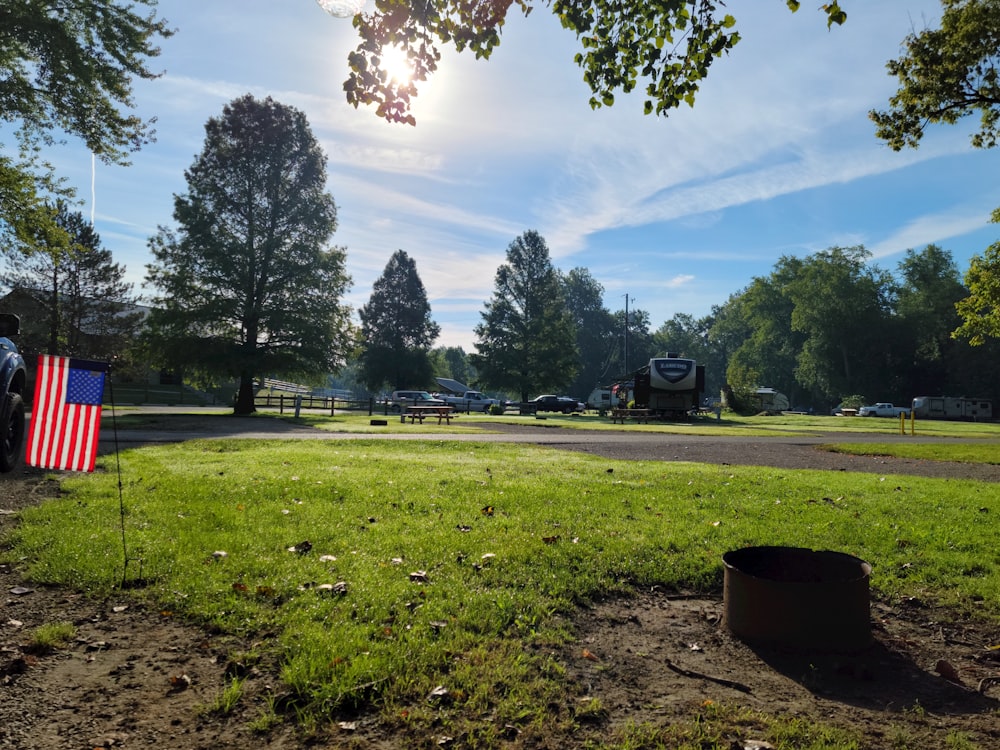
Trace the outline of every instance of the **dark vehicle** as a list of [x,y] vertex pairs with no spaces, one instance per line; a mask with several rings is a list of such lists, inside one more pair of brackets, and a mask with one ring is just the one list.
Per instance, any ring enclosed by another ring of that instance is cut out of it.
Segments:
[[389,409],[394,412],[398,413],[408,406],[445,406],[445,401],[435,398],[428,391],[407,390],[393,391],[389,400]]
[[561,412],[567,414],[584,410],[586,407],[575,399],[565,396],[545,395],[541,395],[527,403],[533,406],[534,411],[539,412]]
[[12,314],[0,314],[0,430],[2,430],[2,443],[0,443],[0,472],[9,472],[15,468],[21,453],[25,430],[25,408],[23,397],[26,379],[25,363],[16,346],[8,337],[19,334],[19,317]]

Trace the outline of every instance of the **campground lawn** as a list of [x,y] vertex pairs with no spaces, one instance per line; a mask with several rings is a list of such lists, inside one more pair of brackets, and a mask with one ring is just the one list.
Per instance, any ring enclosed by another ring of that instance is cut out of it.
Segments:
[[[968,481],[679,463],[626,462],[531,446],[433,441],[195,441],[127,450],[120,455],[122,492],[113,459],[104,457],[98,474],[65,479],[60,498],[24,511],[3,556],[27,566],[33,579],[106,596],[126,583],[159,608],[256,643],[240,660],[275,666],[281,683],[254,723],[262,731],[283,720],[314,729],[350,710],[379,711],[387,724],[440,725],[451,734],[477,726],[476,747],[503,747],[503,726],[543,727],[572,744],[573,722],[562,725],[548,712],[552,696],[567,689],[560,666],[547,654],[571,637],[566,619],[578,606],[644,587],[684,593],[721,593],[723,553],[750,545],[786,545],[845,551],[871,563],[873,597],[884,600],[912,597],[948,606],[964,616],[1000,622],[1000,556],[994,545],[1000,526],[1000,486]],[[811,422],[710,424],[698,429],[816,429]],[[368,418],[325,419],[333,428],[363,427]],[[234,677],[225,702],[239,703],[240,678]],[[962,460],[983,460],[997,448],[985,446]],[[427,699],[441,688],[449,698],[432,705]],[[845,747],[841,738],[811,747]],[[571,425],[584,425],[587,418],[563,417]],[[489,712],[489,729],[479,722]]]

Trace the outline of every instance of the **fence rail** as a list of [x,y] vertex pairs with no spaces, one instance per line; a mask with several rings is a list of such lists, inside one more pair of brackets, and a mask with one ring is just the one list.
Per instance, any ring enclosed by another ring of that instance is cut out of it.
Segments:
[[364,411],[371,415],[374,410],[375,404],[372,398],[362,400],[315,396],[303,394],[294,394],[268,393],[255,396],[255,406],[265,408],[277,408],[282,415],[287,410],[307,409],[328,411],[331,416],[338,410],[349,411]]

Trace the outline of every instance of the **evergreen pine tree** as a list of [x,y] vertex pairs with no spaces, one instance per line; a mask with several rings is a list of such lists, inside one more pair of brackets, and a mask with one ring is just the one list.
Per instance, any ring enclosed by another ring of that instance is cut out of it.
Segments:
[[393,389],[424,388],[429,386],[433,373],[430,350],[441,329],[433,322],[425,289],[417,272],[415,262],[402,250],[396,250],[382,274],[375,282],[368,304],[359,309],[363,342],[360,358],[360,378],[370,388],[375,390],[387,383]]

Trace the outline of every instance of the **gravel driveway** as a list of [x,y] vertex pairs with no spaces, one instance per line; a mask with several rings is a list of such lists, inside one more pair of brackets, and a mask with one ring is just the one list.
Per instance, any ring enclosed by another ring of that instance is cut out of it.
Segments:
[[[470,417],[462,423],[467,426],[480,426],[491,431],[477,434],[462,434],[417,430],[407,433],[334,433],[275,419],[191,414],[163,414],[163,423],[149,429],[118,431],[119,447],[210,437],[222,437],[347,440],[353,439],[420,440],[434,439],[461,442],[507,442],[536,444],[623,460],[688,461],[730,465],[754,465],[793,469],[836,470],[1000,482],[1000,443],[996,443],[997,464],[975,464],[874,456],[857,456],[831,452],[822,447],[834,441],[857,443],[917,442],[941,444],[968,442],[963,440],[877,433],[830,434],[822,436],[712,436],[654,432],[624,429],[616,431],[572,429],[553,426],[513,424]],[[102,433],[102,449],[113,450],[110,433]]]

